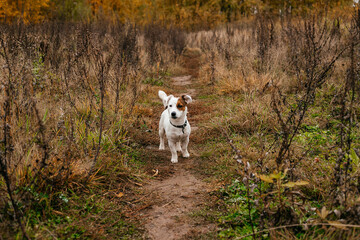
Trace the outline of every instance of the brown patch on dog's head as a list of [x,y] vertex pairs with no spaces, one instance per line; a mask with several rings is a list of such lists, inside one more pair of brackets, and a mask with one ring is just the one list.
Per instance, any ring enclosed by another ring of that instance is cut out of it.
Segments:
[[180,111],[185,111],[186,104],[187,104],[184,98],[182,97],[178,99],[176,106]]

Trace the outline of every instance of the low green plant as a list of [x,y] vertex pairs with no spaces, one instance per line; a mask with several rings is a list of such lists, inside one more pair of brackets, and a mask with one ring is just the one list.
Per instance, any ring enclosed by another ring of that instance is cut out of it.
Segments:
[[[218,221],[219,221],[222,228],[219,234],[219,238],[231,238],[236,236],[247,235],[253,233],[253,231],[257,231],[259,226],[259,219],[260,215],[259,208],[255,206],[258,205],[258,200],[256,200],[256,195],[260,194],[257,188],[253,188],[248,192],[247,185],[237,179],[228,186],[221,189],[220,191],[222,194],[225,201],[227,207],[227,211],[226,215],[221,216]],[[255,183],[250,179],[250,186],[255,186]],[[251,237],[244,239],[252,239],[252,235]]]
[[44,68],[43,53],[42,55],[39,51],[38,54],[37,59],[33,61],[33,66],[32,70],[33,80],[34,89],[38,88],[43,89],[44,89],[45,85],[44,74],[45,76]]
[[315,126],[303,125],[301,130],[300,133],[293,139],[303,146],[307,146],[308,155],[312,157],[315,156],[328,152],[328,147],[333,145],[336,141],[337,137],[330,129],[322,129],[318,126]]
[[155,86],[163,86],[164,84],[164,82],[162,78],[160,77],[161,78],[152,77],[148,77],[142,82],[145,84],[147,84]]
[[282,209],[286,207],[286,205],[291,206],[291,203],[289,198],[284,194],[286,189],[291,189],[295,187],[300,186],[308,185],[309,183],[306,181],[301,180],[294,182],[290,181],[286,181],[286,175],[288,171],[288,169],[287,169],[282,173],[283,172],[274,171],[274,173],[267,175],[259,175],[259,178],[264,182],[268,184],[270,186],[266,186],[270,189],[276,189],[274,190],[266,193],[261,196],[263,198],[266,196],[270,196],[270,197],[273,201],[275,207],[276,205],[276,201],[278,201],[277,203],[279,204],[278,208],[282,208]]

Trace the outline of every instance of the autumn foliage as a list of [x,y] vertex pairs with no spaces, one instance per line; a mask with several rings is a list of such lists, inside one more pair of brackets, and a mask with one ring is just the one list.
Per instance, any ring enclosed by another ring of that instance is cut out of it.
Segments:
[[0,3],[0,18],[2,21],[9,22],[13,21],[16,19],[20,19],[26,23],[34,22],[38,22],[44,20],[46,16],[46,10],[48,10],[50,6],[50,0],[19,0],[15,1],[11,0],[2,0]]
[[331,14],[339,16],[340,15],[349,14],[349,9],[353,4],[353,0],[324,0],[320,1],[310,0],[301,1],[293,0],[277,0],[273,1],[267,0],[248,0],[244,1],[232,0],[15,0],[4,0],[0,2],[0,21],[5,22],[22,21],[26,23],[36,23],[46,20],[79,21],[93,21],[101,18],[118,22],[132,22],[141,25],[155,22],[170,25],[175,25],[188,28],[192,28],[196,26],[211,27],[223,22],[228,22],[255,15],[259,12],[263,12],[282,17],[292,15],[304,15],[314,11],[325,11]]

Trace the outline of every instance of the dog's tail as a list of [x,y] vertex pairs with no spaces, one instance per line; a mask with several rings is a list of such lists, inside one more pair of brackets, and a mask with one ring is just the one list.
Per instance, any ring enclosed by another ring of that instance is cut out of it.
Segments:
[[164,91],[160,90],[159,89],[158,95],[159,97],[163,102],[164,107],[166,107],[167,103],[168,96],[167,95]]

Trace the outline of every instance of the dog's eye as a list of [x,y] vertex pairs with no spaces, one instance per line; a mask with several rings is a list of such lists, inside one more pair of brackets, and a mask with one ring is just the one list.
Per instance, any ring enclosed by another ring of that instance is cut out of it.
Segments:
[[181,105],[176,106],[179,108],[180,108],[184,107]]
[[169,107],[172,107],[172,105],[169,105]]

